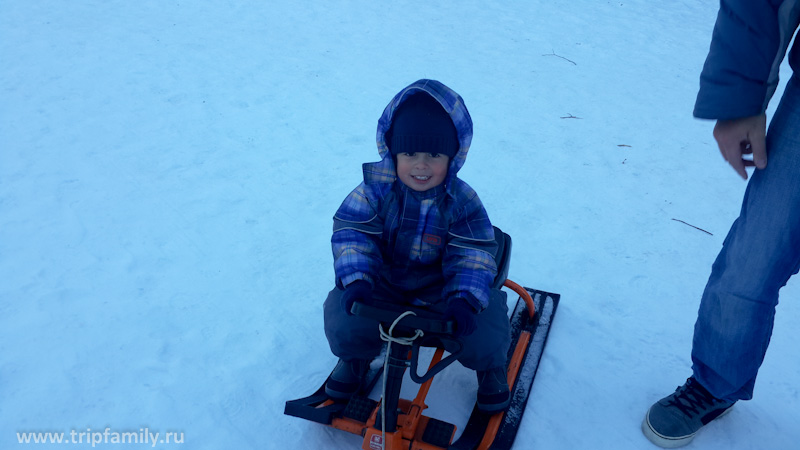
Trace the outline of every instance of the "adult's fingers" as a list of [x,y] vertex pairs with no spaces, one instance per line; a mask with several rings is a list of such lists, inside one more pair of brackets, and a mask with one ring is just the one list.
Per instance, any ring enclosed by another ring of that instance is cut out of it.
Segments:
[[742,158],[742,156],[745,152],[745,142],[740,141],[736,143],[726,139],[718,139],[718,147],[723,157],[729,164],[743,179],[747,180],[747,173],[745,168],[749,163],[753,163]]
[[767,165],[767,156],[765,139],[764,128],[760,127],[750,133],[749,138],[750,149],[752,152],[754,165],[759,169],[764,169]]
[[[767,158],[765,141],[766,125],[766,116],[762,115],[730,120],[717,120],[713,133],[722,156],[743,179],[747,180],[747,173],[745,167],[755,166],[760,169],[766,168]],[[743,155],[752,154],[752,160],[743,158]]]

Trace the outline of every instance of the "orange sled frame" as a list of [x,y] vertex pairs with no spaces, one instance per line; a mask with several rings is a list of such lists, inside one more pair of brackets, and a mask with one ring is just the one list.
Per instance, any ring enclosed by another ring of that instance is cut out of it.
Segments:
[[[434,376],[457,358],[458,352],[445,357],[443,346],[415,340],[399,345],[395,342],[389,342],[385,358],[385,367],[370,376],[371,381],[361,392],[346,402],[332,400],[325,395],[324,384],[311,396],[286,402],[285,414],[317,422],[363,437],[362,450],[494,450],[509,449],[514,441],[559,300],[560,295],[525,288],[506,278],[511,244],[509,236],[495,227],[495,234],[499,243],[497,287],[501,283],[518,294],[519,298],[510,318],[512,338],[507,360],[507,378],[511,391],[511,403],[506,411],[490,415],[482,412],[475,406],[459,439],[453,443],[456,426],[421,414],[427,407],[425,400],[431,387]],[[393,324],[388,334],[397,326],[400,334],[406,337],[421,329],[427,335],[444,337],[453,331],[453,323],[426,317],[424,311],[414,308],[402,308],[416,313],[406,317],[397,309],[390,311],[381,307],[356,303],[353,308],[353,314],[374,318],[385,325]],[[416,396],[412,401],[400,398],[400,389],[405,369],[410,367],[412,380],[421,384]],[[416,373],[420,346],[435,346],[436,350],[425,374],[421,376]],[[385,378],[382,399],[378,402],[367,397],[381,375]]]

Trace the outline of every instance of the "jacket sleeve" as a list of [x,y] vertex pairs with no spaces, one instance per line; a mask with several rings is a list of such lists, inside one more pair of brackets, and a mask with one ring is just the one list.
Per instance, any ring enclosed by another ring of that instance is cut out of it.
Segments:
[[459,210],[450,228],[443,263],[443,270],[446,283],[444,294],[445,298],[464,297],[478,313],[488,306],[491,285],[497,273],[497,266],[494,258],[497,248],[492,225],[484,208],[476,194],[472,192],[472,196],[465,206]]
[[700,78],[700,87],[694,110],[694,117],[708,119],[735,119],[757,115],[764,112],[777,86],[780,66],[797,25],[798,9],[798,0],[721,0],[710,47]]
[[369,282],[374,286],[382,264],[382,258],[379,244],[383,228],[383,223],[377,212],[379,210],[377,197],[362,183],[346,197],[334,217],[333,222],[332,248],[334,260],[334,267],[337,287],[343,288],[354,281],[359,280],[364,280]]

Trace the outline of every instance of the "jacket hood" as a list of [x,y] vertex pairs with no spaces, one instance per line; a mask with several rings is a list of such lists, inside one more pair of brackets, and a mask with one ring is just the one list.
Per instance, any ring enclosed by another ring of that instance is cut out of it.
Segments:
[[384,110],[378,122],[376,140],[381,161],[374,163],[363,164],[364,179],[367,184],[376,183],[392,183],[396,178],[395,164],[386,142],[386,134],[390,128],[396,111],[401,104],[410,96],[419,93],[423,93],[432,97],[440,103],[452,120],[457,132],[459,148],[456,154],[450,161],[447,176],[444,183],[448,191],[460,168],[464,165],[473,134],[473,126],[471,117],[460,95],[439,81],[427,79],[421,79],[411,84],[396,94]]

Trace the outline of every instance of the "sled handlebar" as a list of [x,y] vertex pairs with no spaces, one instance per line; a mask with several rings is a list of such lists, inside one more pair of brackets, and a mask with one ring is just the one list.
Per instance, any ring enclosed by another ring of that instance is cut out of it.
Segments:
[[[413,381],[421,384],[432,378],[460,357],[464,350],[461,339],[453,336],[456,325],[454,321],[445,319],[443,315],[422,308],[406,305],[391,304],[372,300],[371,303],[355,302],[350,310],[354,315],[375,320],[387,326],[394,324],[394,332],[409,336],[415,335],[417,330],[424,332],[421,339],[414,338],[410,344],[411,348],[410,363],[410,375]],[[447,348],[450,354],[433,365],[422,375],[418,374],[419,353],[422,346],[442,348]],[[398,322],[398,317],[410,311],[415,314],[402,317]]]
[[446,320],[442,315],[422,308],[406,305],[401,305],[376,301],[373,300],[369,303],[359,302],[355,302],[351,309],[351,313],[357,316],[363,317],[375,320],[382,323],[391,324],[403,313],[410,311],[414,313],[403,318],[398,323],[396,329],[403,329],[413,331],[418,329],[428,334],[452,335],[455,329],[455,322],[451,320]]

